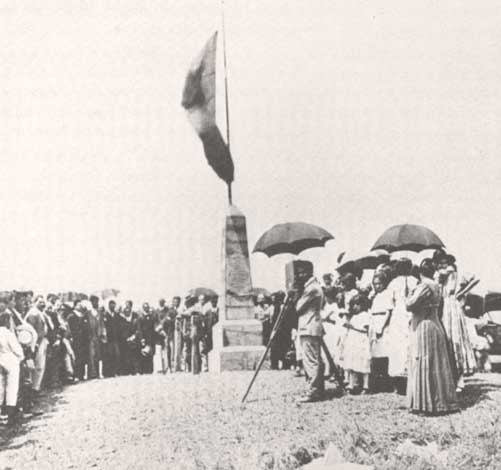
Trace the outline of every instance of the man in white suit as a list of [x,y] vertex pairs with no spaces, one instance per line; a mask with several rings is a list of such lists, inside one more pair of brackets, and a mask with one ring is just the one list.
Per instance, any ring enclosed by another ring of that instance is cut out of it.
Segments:
[[312,265],[309,263],[300,263],[298,267],[296,279],[299,287],[300,297],[296,304],[296,309],[298,316],[298,333],[302,351],[303,365],[309,381],[309,386],[307,392],[300,400],[302,402],[314,402],[322,399],[324,391],[324,365],[321,356],[321,350],[322,338],[325,333],[320,314],[324,300],[324,296],[321,284],[318,281],[313,275]]

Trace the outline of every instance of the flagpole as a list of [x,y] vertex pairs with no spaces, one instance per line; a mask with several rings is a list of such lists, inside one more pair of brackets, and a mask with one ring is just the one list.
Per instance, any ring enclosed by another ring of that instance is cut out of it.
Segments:
[[[225,103],[226,127],[227,147],[231,154],[230,143],[230,132],[229,109],[229,101],[228,86],[227,69],[226,46],[226,32],[225,27],[224,4],[224,0],[221,0],[222,29],[223,37],[223,57],[224,71],[225,93]],[[227,183],[229,204],[232,205],[232,191],[231,182]]]

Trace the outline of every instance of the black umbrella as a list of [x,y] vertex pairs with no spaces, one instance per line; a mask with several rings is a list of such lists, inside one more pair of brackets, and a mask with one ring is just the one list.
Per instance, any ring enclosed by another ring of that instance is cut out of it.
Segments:
[[199,287],[189,290],[188,295],[188,296],[193,297],[198,297],[202,295],[209,298],[217,297],[217,293],[213,290],[209,288],[203,287]]
[[314,225],[301,222],[294,222],[275,225],[261,236],[254,247],[253,252],[261,252],[270,257],[279,254],[289,253],[297,255],[308,248],[323,247],[327,241],[335,238],[331,234],[322,228]]
[[405,224],[391,227],[384,232],[377,240],[371,250],[379,249],[383,249],[390,252],[400,250],[420,251],[429,248],[441,248],[445,246],[438,236],[432,231],[426,227],[418,225]]
[[346,261],[340,263],[336,269],[338,273],[342,275],[349,272],[353,272],[359,270],[374,269],[381,264],[389,261],[390,255],[383,250],[375,250],[365,255],[353,256],[348,255],[348,257],[344,255],[339,261],[346,258]]

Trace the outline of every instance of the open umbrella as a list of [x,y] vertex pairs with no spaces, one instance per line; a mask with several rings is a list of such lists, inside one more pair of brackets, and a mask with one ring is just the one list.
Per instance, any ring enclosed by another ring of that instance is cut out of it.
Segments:
[[429,248],[440,248],[445,246],[437,235],[427,227],[417,225],[405,224],[391,227],[384,232],[376,241],[372,249],[383,249],[389,252],[400,250],[420,251]]
[[389,261],[390,255],[383,250],[375,250],[364,255],[362,254],[356,255],[348,254],[348,257],[346,254],[340,259],[340,263],[336,269],[338,273],[342,275],[349,272],[353,272],[355,270],[375,269],[378,265]]
[[290,222],[292,223],[277,224],[263,234],[259,239],[254,247],[253,252],[260,252],[264,253],[269,257],[279,254],[289,253],[296,255],[309,248],[319,247],[323,247],[327,241],[335,238],[328,232],[320,227],[302,222]]
[[209,288],[203,287],[198,287],[188,291],[188,296],[193,297],[198,297],[202,295],[206,297],[216,297],[218,294],[213,290]]

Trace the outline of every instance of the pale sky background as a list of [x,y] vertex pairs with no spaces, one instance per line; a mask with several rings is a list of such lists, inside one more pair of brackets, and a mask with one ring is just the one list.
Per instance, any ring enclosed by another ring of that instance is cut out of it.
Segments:
[[[236,165],[235,203],[246,215],[251,249],[261,233],[276,223],[297,219],[322,225],[337,237],[324,248],[305,252],[304,257],[315,261],[318,274],[334,269],[339,251],[367,251],[385,228],[404,222],[428,225],[457,257],[460,269],[477,273],[485,288],[501,288],[501,7],[498,1],[320,1],[257,1],[227,1],[226,9],[232,154]],[[196,285],[219,287],[221,234],[226,207],[226,188],[207,165],[200,144],[179,103],[188,65],[220,23],[219,1],[54,0],[32,1],[3,0],[0,5],[0,121],[1,289],[30,288],[45,290],[120,288],[128,297],[150,299],[181,293]],[[271,259],[259,253],[251,256],[254,285],[275,289],[284,286],[284,256]],[[224,101],[218,100],[219,113],[224,119]],[[222,98],[223,76],[218,75],[219,93]]]

